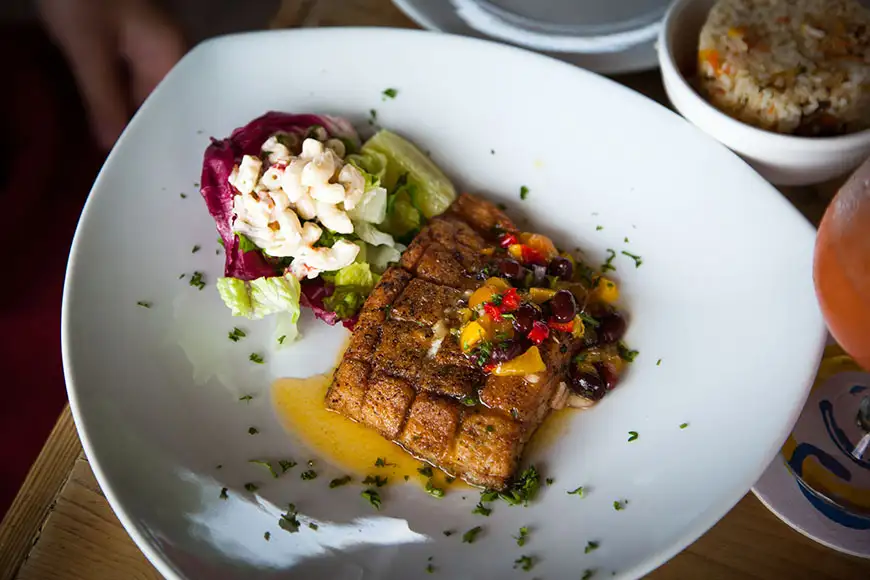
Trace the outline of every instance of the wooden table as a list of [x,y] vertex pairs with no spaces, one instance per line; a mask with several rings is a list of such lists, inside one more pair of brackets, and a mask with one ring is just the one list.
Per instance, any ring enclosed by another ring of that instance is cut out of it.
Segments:
[[[68,406],[63,412],[0,527],[0,580],[143,580],[160,578],[126,533],[109,506],[92,473],[77,436]],[[803,578],[870,579],[870,561],[840,554],[803,537],[776,518],[750,493],[710,531],[679,555],[649,576],[656,579],[710,579],[743,578],[789,579]],[[414,27],[388,0],[284,0],[269,26],[276,27],[362,25]],[[817,224],[837,184],[829,184],[813,188],[791,188],[782,191],[813,223]],[[657,71],[617,78],[623,83],[663,103],[665,99]]]

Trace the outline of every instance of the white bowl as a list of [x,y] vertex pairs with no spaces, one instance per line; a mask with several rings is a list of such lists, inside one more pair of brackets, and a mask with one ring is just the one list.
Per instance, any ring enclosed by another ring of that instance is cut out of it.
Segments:
[[[813,229],[774,188],[725,148],[667,109],[613,82],[558,61],[505,45],[420,31],[326,28],[246,34],[211,40],[190,51],[142,106],[110,154],[89,198],[75,236],[64,290],[62,348],[70,402],[81,439],[103,491],[127,530],[160,572],[169,578],[414,578],[423,576],[430,556],[441,578],[579,578],[587,568],[603,578],[639,578],[702,535],[746,493],[777,453],[803,406],[823,346],[824,328],[812,284]],[[342,114],[364,129],[373,108],[379,123],[410,138],[430,154],[462,191],[478,192],[501,204],[528,229],[548,233],[565,248],[581,248],[591,265],[602,265],[612,248],[623,305],[631,317],[626,342],[640,352],[621,385],[592,410],[567,416],[558,431],[524,458],[554,479],[527,508],[496,504],[490,518],[473,514],[478,492],[451,486],[443,500],[426,495],[415,476],[408,484],[393,475],[380,512],[360,498],[362,477],[373,472],[374,451],[351,485],[330,490],[327,482],[348,472],[334,457],[311,447],[296,428],[287,432],[270,402],[270,382],[279,377],[305,377],[332,369],[348,332],[302,315],[300,341],[277,351],[271,322],[234,319],[215,291],[214,280],[224,272],[213,221],[195,188],[209,136],[222,137],[269,109]],[[289,535],[276,524],[289,501],[320,528]],[[278,479],[248,460],[289,458],[301,464]],[[532,575],[512,568],[523,553],[538,559]],[[462,543],[462,533],[478,525],[486,528],[473,546]],[[532,541],[520,548],[514,538],[521,526],[531,526]],[[307,459],[316,460],[317,480],[300,480]],[[188,283],[192,271],[202,272],[207,285],[201,292]],[[226,337],[235,325],[248,333],[236,344]],[[261,353],[266,364],[251,364],[249,354]],[[387,86],[398,89],[394,100],[381,95]],[[256,494],[244,491],[246,481],[260,485]],[[585,498],[566,493],[585,485]],[[641,267],[621,251],[641,255]],[[601,547],[584,554],[590,540]],[[612,504],[629,500],[620,512]]]
[[788,136],[760,129],[736,120],[708,103],[695,89],[688,80],[695,74],[700,31],[715,0],[677,0],[666,14],[658,45],[659,61],[665,89],[674,107],[690,121],[740,155],[768,180],[777,185],[806,185],[824,182],[845,174],[857,167],[870,153],[870,129],[842,136],[821,138]]

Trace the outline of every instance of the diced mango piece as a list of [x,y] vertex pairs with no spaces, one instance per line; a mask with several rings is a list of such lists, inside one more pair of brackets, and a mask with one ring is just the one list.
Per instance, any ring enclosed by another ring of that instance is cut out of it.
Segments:
[[579,316],[575,316],[574,321],[574,326],[572,332],[572,336],[577,339],[583,338],[585,334],[585,325],[582,320]]
[[546,366],[543,361],[539,350],[537,346],[532,346],[522,354],[508,361],[499,364],[493,369],[492,374],[498,376],[523,376],[542,372],[546,371]]
[[555,289],[533,287],[529,289],[529,300],[537,304],[541,304],[551,299],[556,293]]
[[522,244],[511,244],[508,248],[508,254],[513,258],[518,261],[523,262]]
[[491,302],[499,293],[496,289],[488,285],[483,285],[473,292],[469,299],[469,308],[473,309],[487,302]]
[[460,337],[461,348],[466,352],[470,351],[478,344],[482,341],[490,339],[487,330],[477,321],[471,321],[463,327]]
[[461,308],[456,311],[457,317],[462,325],[470,321],[473,314],[471,308]]
[[543,255],[548,262],[559,254],[553,242],[546,236],[539,234],[522,233],[520,236],[520,241]]
[[504,291],[510,288],[510,284],[502,278],[495,277],[491,277],[485,281],[484,285],[489,286],[495,289],[500,291]]
[[485,256],[490,256],[494,254],[495,250],[495,248],[491,247],[487,247],[480,250],[481,254]]
[[619,298],[619,290],[617,284],[613,281],[604,277],[600,277],[596,280],[596,284],[592,292],[592,299],[610,304],[616,302]]

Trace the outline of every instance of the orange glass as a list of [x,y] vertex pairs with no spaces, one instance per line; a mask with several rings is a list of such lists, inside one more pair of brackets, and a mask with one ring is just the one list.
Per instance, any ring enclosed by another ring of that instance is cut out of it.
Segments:
[[870,160],[867,160],[850,178],[837,194],[825,213],[819,229],[815,248],[814,275],[815,286],[820,305],[829,329],[836,340],[863,368],[870,370]]

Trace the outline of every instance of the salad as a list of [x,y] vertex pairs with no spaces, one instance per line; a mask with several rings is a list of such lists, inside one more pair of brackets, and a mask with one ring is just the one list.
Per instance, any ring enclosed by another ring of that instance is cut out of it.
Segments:
[[353,126],[345,119],[322,115],[270,112],[235,130],[227,139],[213,140],[204,155],[201,193],[216,224],[226,256],[224,276],[217,281],[218,292],[233,315],[256,319],[277,314],[282,345],[298,336],[297,322],[302,305],[311,308],[316,316],[332,325],[341,322],[352,330],[359,310],[388,265],[398,260],[406,245],[429,219],[443,212],[457,196],[454,187],[441,170],[413,144],[390,131],[382,130],[363,143]]

